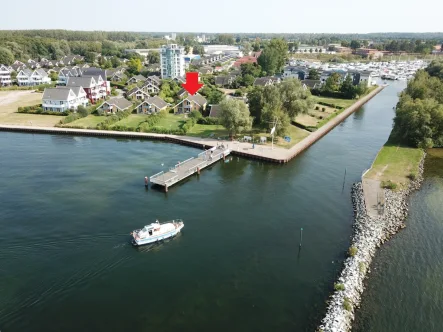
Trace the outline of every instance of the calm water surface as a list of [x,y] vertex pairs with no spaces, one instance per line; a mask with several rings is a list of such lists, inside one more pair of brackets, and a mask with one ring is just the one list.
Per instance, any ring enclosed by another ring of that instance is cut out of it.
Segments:
[[[229,163],[220,163],[170,190],[168,194],[143,188],[143,178],[198,153],[197,149],[157,142],[0,132],[0,331],[208,331],[312,331],[321,320],[335,277],[340,270],[352,231],[351,184],[359,179],[389,135],[398,92],[405,86],[400,82],[387,88],[306,152],[287,165],[273,165],[233,157]],[[185,228],[178,237],[161,245],[137,249],[129,245],[129,232],[157,219],[184,218]],[[299,252],[299,229],[304,228],[302,250]],[[345,167],[348,171],[343,189]]]
[[425,164],[425,180],[420,190],[412,195],[410,199],[410,213],[406,221],[407,227],[381,248],[374,259],[371,275],[367,282],[367,288],[362,303],[361,309],[357,312],[354,330],[358,332],[386,331],[401,332],[414,332],[418,331],[439,332],[443,330],[443,185],[443,150],[431,150],[428,154]]

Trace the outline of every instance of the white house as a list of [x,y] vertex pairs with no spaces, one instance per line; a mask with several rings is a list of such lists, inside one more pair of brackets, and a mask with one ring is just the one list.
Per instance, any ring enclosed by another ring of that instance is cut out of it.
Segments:
[[12,84],[11,75],[11,71],[4,65],[0,65],[0,86],[8,86]]
[[31,69],[28,69],[26,68],[19,71],[16,77],[18,85],[21,86],[27,86],[31,85],[31,76],[33,72]]
[[80,106],[88,106],[88,101],[86,93],[82,87],[58,87],[56,88],[46,88],[43,95],[42,100],[42,106],[45,111],[49,111],[62,112],[70,110],[74,111]]
[[22,69],[17,75],[17,81],[20,86],[31,86],[43,84],[47,84],[51,82],[51,80],[47,73],[42,69],[40,68],[33,71],[29,69]]
[[34,71],[31,76],[31,85],[35,85],[46,84],[51,83],[51,79],[48,75],[46,71],[43,69],[40,68],[35,70]]

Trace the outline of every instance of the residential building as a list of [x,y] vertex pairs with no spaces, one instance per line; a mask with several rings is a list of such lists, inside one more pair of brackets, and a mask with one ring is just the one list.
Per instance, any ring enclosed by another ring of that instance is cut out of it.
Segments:
[[153,94],[157,94],[160,92],[160,88],[156,85],[149,82],[149,81],[145,81],[140,87],[140,89],[146,93]]
[[33,71],[29,69],[25,69],[21,70],[20,71],[17,75],[17,81],[18,85],[23,86],[33,86],[43,84],[47,84],[51,82],[51,80],[48,75],[43,69],[39,68]]
[[68,80],[66,86],[69,87],[81,86],[87,94],[87,98],[89,99],[91,103],[95,103],[99,100],[107,96],[106,90],[103,85],[103,81],[99,75],[98,77],[100,78],[98,82],[96,80],[93,76],[82,76],[80,77],[68,77]]
[[106,114],[114,114],[118,112],[119,111],[123,111],[129,109],[132,105],[132,103],[126,99],[122,97],[113,97],[108,100],[103,102],[97,109],[102,111]]
[[280,82],[280,78],[274,77],[268,76],[270,77],[264,77],[256,78],[254,82],[254,86],[268,86],[281,83]]
[[149,96],[149,95],[140,88],[138,87],[136,87],[130,90],[125,93],[126,97],[126,98],[134,100],[143,100],[150,97]]
[[221,86],[223,87],[231,85],[236,80],[237,76],[238,75],[231,75],[233,74],[229,75],[216,76],[214,80],[215,85]]
[[239,67],[244,63],[257,63],[257,57],[253,55],[251,56],[246,56],[242,57],[234,62],[233,66],[235,67]]
[[155,97],[149,97],[136,107],[137,113],[142,114],[149,114],[158,113],[158,112],[167,108],[169,104],[164,101],[164,100],[157,96],[153,96]]
[[175,44],[171,44],[167,45],[163,45],[161,49],[160,55],[161,61],[161,78],[171,78],[180,77],[185,75],[184,54],[184,48]]
[[12,84],[11,74],[11,70],[9,68],[4,65],[0,65],[0,86],[8,86]]
[[321,80],[317,80],[305,79],[307,80],[302,80],[301,82],[304,89],[318,89],[320,88],[322,84]]
[[201,95],[197,93],[198,94],[196,94],[192,96],[190,95],[180,102],[175,106],[174,107],[174,113],[177,114],[185,114],[190,113],[190,112],[195,110],[200,111],[205,109],[207,104],[207,100]]
[[302,68],[294,66],[287,66],[283,68],[283,73],[282,77],[285,78],[297,78],[301,80],[303,80],[307,78],[309,72],[307,68]]
[[136,75],[132,77],[127,81],[127,85],[137,84],[138,83],[146,81],[146,77],[145,77],[142,75]]
[[63,65],[67,66],[68,65],[74,65],[77,60],[77,62],[84,61],[84,57],[79,55],[68,55],[70,56],[65,56],[61,58],[58,62]]
[[210,105],[211,109],[210,107],[209,117],[219,117],[220,115],[221,109],[220,105]]
[[154,85],[159,86],[161,85],[161,81],[160,77],[159,77],[155,75],[150,75],[152,76],[147,76],[149,77],[145,80],[148,82]]
[[88,101],[86,93],[82,87],[78,86],[76,87],[68,87],[46,88],[43,95],[42,100],[42,106],[45,111],[62,112],[70,110],[74,111],[80,106],[88,106]]
[[361,83],[363,83],[368,87],[372,86],[372,72],[370,71],[350,71],[349,70],[348,75],[351,75],[352,79],[354,85],[358,85]]

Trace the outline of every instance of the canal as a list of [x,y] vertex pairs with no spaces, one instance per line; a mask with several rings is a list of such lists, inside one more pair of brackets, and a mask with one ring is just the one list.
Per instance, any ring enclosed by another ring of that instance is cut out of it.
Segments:
[[[352,232],[353,214],[350,195],[351,183],[357,182],[389,135],[392,126],[393,110],[404,83],[394,82],[321,140],[287,165],[275,165],[234,157],[173,188],[167,193],[143,188],[143,178],[196,154],[196,149],[161,142],[0,132],[0,330],[5,331],[107,331],[111,330],[156,331],[313,331],[321,319],[335,278],[341,268]],[[185,228],[177,238],[161,245],[136,249],[128,243],[131,231],[157,219],[164,221],[179,217],[185,221]],[[303,227],[303,247],[299,250],[299,229]]]

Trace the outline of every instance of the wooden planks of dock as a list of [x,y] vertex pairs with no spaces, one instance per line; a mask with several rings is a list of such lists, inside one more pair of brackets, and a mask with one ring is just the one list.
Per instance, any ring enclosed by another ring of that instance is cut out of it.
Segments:
[[216,146],[197,155],[197,157],[193,157],[178,163],[172,167],[166,172],[163,171],[151,176],[148,180],[153,184],[164,187],[165,192],[167,192],[169,187],[196,173],[199,174],[201,170],[215,163],[220,160],[224,159],[232,152],[227,147],[223,145]]

